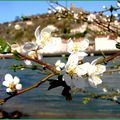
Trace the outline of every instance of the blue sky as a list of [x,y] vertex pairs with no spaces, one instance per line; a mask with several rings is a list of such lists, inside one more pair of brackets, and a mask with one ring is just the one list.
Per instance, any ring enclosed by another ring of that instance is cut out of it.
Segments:
[[[48,9],[49,6],[48,1],[0,1],[0,23],[7,22],[7,21],[11,21],[15,20],[15,17],[18,16],[26,15],[27,16],[45,13],[47,13]],[[73,3],[77,6],[76,7],[80,8],[81,7],[86,10],[91,11],[97,11],[102,10],[102,6],[105,5],[105,6],[116,5],[117,2],[115,1],[76,1],[72,0],[74,1],[67,1],[67,7],[69,8],[72,2]],[[59,3],[66,6],[66,1],[62,1],[61,3],[59,0]]]

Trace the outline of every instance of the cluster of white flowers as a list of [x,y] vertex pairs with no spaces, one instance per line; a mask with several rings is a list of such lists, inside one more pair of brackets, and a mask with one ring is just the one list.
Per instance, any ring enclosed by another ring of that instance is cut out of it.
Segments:
[[[97,60],[95,60],[91,63],[88,62],[84,63],[82,61],[87,55],[88,54],[84,51],[88,48],[89,44],[89,41],[86,37],[85,39],[80,41],[81,42],[73,42],[72,38],[68,40],[67,47],[67,52],[70,53],[70,54],[66,63],[66,64],[61,62],[61,60],[59,60],[55,63],[56,69],[57,70],[61,72],[62,75],[63,73],[63,79],[66,83],[68,86],[73,87],[84,88],[86,85],[86,78],[92,87],[96,87],[98,85],[102,83],[101,76],[106,70],[106,68],[104,65],[96,64]],[[41,48],[43,49],[45,48],[50,49],[48,48],[52,49],[50,45],[55,42],[56,42],[56,39],[53,39],[52,35],[51,37],[51,32],[55,31],[57,29],[53,26],[50,25],[45,28],[41,30],[41,32],[39,31],[40,25],[35,31],[36,42],[27,42],[23,47],[25,54],[34,59],[42,60],[42,55]],[[11,74],[6,74],[5,76],[5,80],[3,83],[4,86],[9,87],[5,90],[8,92],[14,92],[14,91],[22,89],[22,85],[18,83],[20,82],[20,80],[19,78],[15,76],[14,79]],[[27,60],[24,61],[26,65],[32,65],[31,61]]]
[[[67,47],[67,51],[70,53],[70,57],[69,55],[68,60],[66,64],[65,65],[65,69],[63,69],[63,73],[62,71],[64,78],[64,80],[68,86],[74,87],[83,88],[87,85],[86,82],[86,78],[87,78],[89,83],[92,87],[96,87],[98,85],[102,83],[101,76],[106,70],[106,67],[103,65],[98,64],[98,66],[96,63],[98,59],[95,60],[91,63],[88,62],[84,63],[80,62],[86,55],[87,57],[87,53],[84,52],[87,48],[89,45],[89,40],[87,39],[85,39],[80,42],[74,42],[70,39],[68,42]],[[59,68],[63,68],[64,67],[64,63],[59,62],[61,61],[56,61],[58,62],[54,65],[56,65],[56,69],[58,70],[62,70]]]
[[[58,37],[55,38],[54,36],[53,38],[51,34],[52,32],[57,30],[57,28],[52,25],[49,25],[43,29],[40,31],[40,26],[37,27],[34,34],[35,34],[36,41],[32,42],[26,42],[23,47],[23,50],[25,54],[34,59],[42,60],[40,59],[42,59],[42,55],[43,51],[55,52],[54,51],[53,43],[55,47],[56,41],[57,38],[58,40]],[[27,60],[26,62],[25,60],[25,64],[28,65],[32,65],[32,64],[31,62]]]

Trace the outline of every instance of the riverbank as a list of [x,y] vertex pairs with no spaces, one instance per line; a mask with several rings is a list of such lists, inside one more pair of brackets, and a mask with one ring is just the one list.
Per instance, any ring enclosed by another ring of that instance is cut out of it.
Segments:
[[[105,55],[111,55],[120,51],[118,50],[114,51],[87,51],[85,52],[89,55],[87,56],[95,56],[104,54]],[[60,52],[56,53],[43,53],[43,57],[65,57],[66,55],[66,57],[70,54],[67,52]],[[3,58],[10,59],[14,56],[13,55],[12,53],[9,53],[5,54],[0,54],[0,58]]]
[[[89,55],[87,56],[93,56],[102,55],[104,53],[106,55],[111,55],[120,51],[116,50],[114,51],[87,51],[85,52]],[[59,53],[46,53],[42,55],[45,57],[57,57],[64,56],[62,57],[67,56],[70,54],[67,52],[61,52]]]

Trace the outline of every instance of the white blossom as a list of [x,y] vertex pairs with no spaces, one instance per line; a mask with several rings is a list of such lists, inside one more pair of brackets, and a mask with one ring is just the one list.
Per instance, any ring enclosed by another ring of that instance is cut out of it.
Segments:
[[63,42],[62,41],[60,37],[52,37],[50,42],[48,42],[48,43],[45,47],[41,49],[41,53],[52,53],[59,52],[61,50],[61,46],[59,45]]
[[23,50],[25,54],[34,59],[39,59],[40,61],[42,57],[42,53],[46,52],[50,52],[51,53],[55,52],[55,50],[56,50],[58,46],[57,42],[61,40],[61,38],[60,40],[57,36],[56,38],[51,36],[51,32],[55,31],[56,30],[58,29],[56,27],[52,25],[48,25],[48,26],[41,30],[40,32],[39,28],[40,30],[40,26],[37,27],[35,31],[35,33],[36,41],[28,42],[27,41],[23,47]]
[[24,60],[24,62],[27,66],[31,66],[32,64],[33,63],[29,60]]
[[67,62],[65,66],[65,70],[64,79],[67,85],[72,87],[73,86],[80,88],[84,88],[86,86],[85,81],[82,76],[86,74],[87,73],[87,69],[86,68],[87,64],[83,64],[79,65],[78,64],[79,57],[74,55],[77,55],[75,54],[71,54],[70,57],[69,57]]
[[70,39],[68,42],[67,47],[68,49],[66,50],[70,53],[71,53],[65,66],[65,70],[64,79],[67,84],[68,85],[72,87],[73,86],[81,88],[85,87],[85,81],[82,76],[83,74],[84,76],[87,72],[86,65],[88,64],[82,64],[80,65],[78,64],[80,59],[81,61],[87,54],[84,52],[83,51],[88,47],[89,43],[90,42],[86,39],[85,39],[79,43],[75,43]]
[[109,91],[105,88],[102,89],[104,93],[107,93]]
[[52,25],[48,25],[48,26],[41,30],[41,33],[40,30],[39,32],[40,26],[37,27],[35,31],[36,43],[38,45],[42,48],[46,46],[51,40],[52,36],[51,37],[51,32],[55,31],[56,30],[58,29]]
[[[34,59],[38,59],[38,60],[41,60],[42,58],[41,50],[39,47],[35,42],[26,42],[23,47],[24,55],[25,54],[30,57]],[[26,62],[25,63],[26,63]],[[27,64],[26,65],[27,65]]]
[[60,61],[62,60],[58,60],[55,64],[57,70],[60,71],[65,65],[66,64]]
[[102,81],[100,77],[106,70],[106,66],[98,64],[97,66],[96,64],[96,60],[95,60],[91,63],[92,64],[88,63],[88,71],[87,72],[88,76],[88,80],[90,84],[92,87],[96,87],[98,85],[102,83]]
[[79,69],[77,65],[71,64],[73,65],[70,64],[69,66],[68,63],[66,67],[65,65],[65,69],[66,73],[64,75],[64,80],[68,86],[72,87],[83,88],[85,87],[85,82],[81,75],[78,74],[79,70],[77,69]]
[[[78,57],[80,61],[81,60],[86,56],[87,56],[87,53],[83,52],[84,51],[88,48],[89,44],[89,40],[87,39],[85,39],[80,42],[74,42],[70,39],[67,44],[67,50],[70,54],[71,53],[70,57],[73,56],[75,56],[77,60]],[[71,58],[74,59],[74,58],[75,57]]]
[[17,90],[21,90],[22,88],[22,84],[20,84],[20,79],[16,76],[14,77],[10,74],[6,74],[5,77],[5,81],[4,79],[3,84],[6,88],[7,86],[6,92],[9,92],[7,93],[12,92],[13,92]]
[[74,42],[70,39],[67,44],[67,51],[70,53],[80,52],[86,50],[88,48],[89,44],[89,40],[87,39],[85,39],[79,42]]

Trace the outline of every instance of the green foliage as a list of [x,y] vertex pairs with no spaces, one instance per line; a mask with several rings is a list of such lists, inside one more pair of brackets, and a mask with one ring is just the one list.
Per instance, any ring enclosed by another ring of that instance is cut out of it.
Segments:
[[21,18],[24,22],[25,21],[30,19],[26,16],[21,16]]
[[83,100],[83,104],[88,104],[91,100],[91,98],[84,98]]
[[16,51],[13,52],[14,58],[14,59],[18,60],[22,60],[21,59],[18,52]]
[[37,70],[37,66],[36,65],[32,65],[31,68],[33,70]]
[[18,65],[14,64],[10,67],[15,73],[17,70],[20,70],[25,67],[22,65]]
[[63,28],[62,32],[65,34],[68,33],[70,33],[70,28]]
[[70,34],[62,34],[61,37],[65,39],[73,38],[77,38],[84,37],[86,35],[86,31],[82,33],[78,32],[80,33]]
[[38,67],[36,65],[28,66],[20,64],[19,65],[15,64],[14,64],[9,68],[12,69],[15,73],[17,70],[26,69],[37,70]]
[[2,54],[6,53],[9,53],[11,48],[4,39],[0,38],[0,53],[4,53]]

